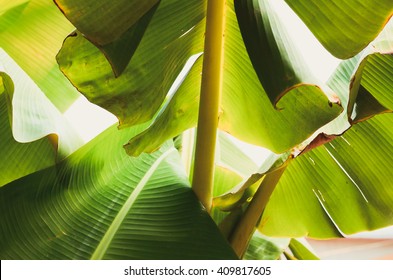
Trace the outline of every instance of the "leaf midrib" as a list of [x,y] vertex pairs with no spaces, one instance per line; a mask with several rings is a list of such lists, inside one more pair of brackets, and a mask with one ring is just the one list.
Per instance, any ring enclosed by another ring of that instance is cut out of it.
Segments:
[[173,148],[171,148],[162,154],[154,163],[148,170],[135,188],[132,192],[118,213],[113,220],[111,224],[96,248],[90,259],[93,260],[99,260],[103,258],[109,247],[113,238],[117,232],[124,219],[135,202],[137,198],[153,174],[164,159],[172,152],[177,151]]

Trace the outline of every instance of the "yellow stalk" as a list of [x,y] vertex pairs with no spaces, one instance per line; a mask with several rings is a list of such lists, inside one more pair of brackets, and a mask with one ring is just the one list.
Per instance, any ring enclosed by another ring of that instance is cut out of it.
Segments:
[[207,5],[207,10],[205,40],[204,58],[202,76],[197,134],[195,153],[194,170],[193,174],[192,187],[197,196],[206,209],[210,212],[212,201],[213,180],[215,159],[215,150],[219,112],[220,100],[222,88],[222,79],[224,38],[225,22],[225,0],[208,0]]
[[260,186],[246,210],[243,216],[239,222],[230,238],[230,244],[240,259],[242,258],[247,248],[249,241],[262,214],[279,180],[286,168],[286,165],[285,165],[272,172],[267,174],[263,179]]

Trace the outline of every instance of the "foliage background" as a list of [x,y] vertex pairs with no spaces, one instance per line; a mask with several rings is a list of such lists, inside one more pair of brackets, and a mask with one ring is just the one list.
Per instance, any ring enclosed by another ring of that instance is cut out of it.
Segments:
[[[391,185],[392,120],[391,113],[393,29],[390,19],[393,9],[391,1],[326,1],[286,0],[287,4],[295,11],[326,49],[343,60],[326,84],[317,79],[299,54],[280,17],[268,1],[227,1],[227,11],[222,103],[219,119],[219,138],[216,164],[212,220],[194,196],[180,158],[190,154],[191,148],[172,143],[174,138],[196,125],[203,57],[206,1],[115,1],[57,1],[35,0],[1,1],[0,16],[0,138],[2,149],[0,161],[0,254],[1,258],[111,258],[236,258],[223,234],[231,240],[234,227],[254,196],[272,178],[277,177],[271,188],[275,189],[264,211],[250,247],[269,246],[274,242],[260,234],[278,237],[294,237],[333,238],[393,224],[393,189]],[[113,126],[85,145],[63,114],[80,95],[79,90],[88,99],[118,116],[120,130]],[[259,168],[232,142],[226,133],[252,144],[271,149],[270,156]],[[194,54],[194,59],[187,74],[174,89],[172,85],[188,60]],[[264,255],[254,255],[255,249],[247,252],[246,257],[264,258],[273,252],[276,257],[285,249],[275,246]],[[274,174],[285,168],[281,179]]]

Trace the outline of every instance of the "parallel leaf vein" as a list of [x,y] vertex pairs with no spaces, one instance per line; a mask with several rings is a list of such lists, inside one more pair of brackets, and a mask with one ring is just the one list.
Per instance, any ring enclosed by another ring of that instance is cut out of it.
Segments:
[[126,216],[131,208],[134,204],[139,195],[150,179],[153,174],[161,163],[168,155],[176,150],[173,147],[160,156],[148,170],[132,192],[114,219],[94,252],[91,257],[92,260],[102,259],[111,243],[112,240]]

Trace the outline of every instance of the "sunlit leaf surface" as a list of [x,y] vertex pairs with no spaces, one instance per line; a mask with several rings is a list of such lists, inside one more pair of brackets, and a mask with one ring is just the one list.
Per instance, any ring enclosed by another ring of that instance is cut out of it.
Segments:
[[205,9],[203,1],[180,1],[168,0],[161,3],[151,21],[147,30],[130,63],[121,75],[116,78],[110,65],[104,55],[78,32],[71,35],[67,38],[57,58],[61,69],[78,89],[92,102],[112,112],[119,118],[120,126],[128,126],[148,121],[153,117],[164,100],[172,84],[190,56],[202,52],[203,34],[203,21]]
[[377,116],[368,121],[357,124],[342,136],[331,142],[299,157],[290,164],[280,181],[268,205],[261,221],[261,229],[266,235],[283,236],[309,236],[319,238],[337,237],[362,231],[372,230],[393,224],[393,181],[391,169],[393,162],[391,156],[385,156],[392,153],[393,147],[391,140],[393,136],[392,126],[393,120],[391,114]]
[[296,259],[301,260],[319,260],[319,258],[314,254],[303,244],[299,241],[295,239],[291,239],[289,246],[290,249]]
[[256,231],[251,239],[247,250],[243,258],[243,259],[248,260],[277,260],[283,252],[286,247],[288,246],[290,239],[286,238],[269,238],[259,233],[259,231]]
[[55,57],[62,44],[64,39],[74,28],[54,5],[52,1],[46,0],[0,0],[0,48],[4,49],[33,80],[57,108],[63,112],[78,98],[79,94],[64,76],[59,69]]
[[12,119],[11,97],[13,89],[13,83],[9,76],[2,72],[0,72],[0,144],[1,148],[0,167],[0,187],[14,180],[37,171],[54,164],[56,156],[54,147],[50,142],[48,138],[41,139],[33,143],[29,143],[23,144],[16,141],[13,136],[11,127]]
[[153,154],[145,154],[137,159],[126,155],[120,144],[142,128],[125,129],[118,133],[116,127],[112,127],[56,166],[23,178],[0,189],[0,222],[2,226],[0,230],[0,259],[235,259],[234,254],[207,213],[203,209],[190,188],[188,180],[181,166],[179,154],[170,143],[165,144],[162,149]]
[[[275,109],[260,82],[251,63],[241,35],[234,10],[231,2],[229,2],[227,12],[227,24],[226,28],[224,77],[223,92],[219,128],[244,141],[272,149],[277,152],[282,152],[300,143],[310,136],[321,126],[327,123],[340,114],[342,108],[338,105],[329,101],[321,89],[313,85],[305,85],[290,90],[278,103],[279,110]],[[126,148],[130,155],[137,155],[144,151],[149,152],[157,148],[160,142],[196,125],[197,108],[199,100],[201,65],[198,61],[190,71],[182,86],[171,100],[157,117],[154,124],[145,132],[130,141]],[[197,37],[195,42],[203,45],[203,37]],[[154,28],[152,23],[149,28]],[[201,27],[197,25],[195,29]]]
[[[280,18],[269,2],[269,0],[240,0],[234,2],[235,11],[242,36],[250,59],[260,81],[266,93],[271,101],[274,105],[288,92],[294,88],[312,84],[318,84],[318,81],[312,74],[305,63],[301,54],[289,37],[288,32],[283,24],[284,19]],[[314,94],[316,95],[324,93],[321,88],[316,87],[308,94]]]
[[393,14],[393,2],[390,0],[348,0],[344,1],[340,0],[285,0],[290,7],[295,11],[317,38],[325,47],[329,51],[335,56],[343,59],[351,57],[355,55],[363,49],[373,40],[374,40]]
[[69,155],[83,144],[79,136],[56,107],[40,89],[20,67],[0,48],[0,62],[7,74],[12,79],[14,90],[8,92],[12,114],[11,115],[12,130],[13,136],[18,142],[25,143],[32,142],[48,136],[53,144],[58,159],[61,159]]

